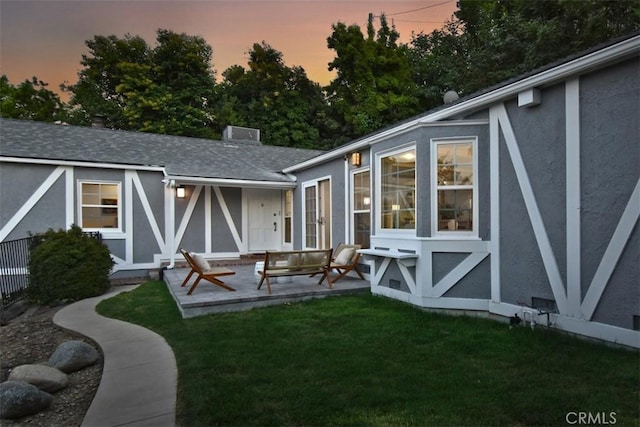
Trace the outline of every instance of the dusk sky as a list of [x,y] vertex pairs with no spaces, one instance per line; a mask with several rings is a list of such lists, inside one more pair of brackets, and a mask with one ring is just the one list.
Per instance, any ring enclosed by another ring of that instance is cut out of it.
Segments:
[[213,65],[219,81],[222,72],[231,65],[247,66],[248,51],[254,43],[264,41],[283,54],[286,66],[302,66],[310,79],[325,86],[333,76],[327,69],[327,65],[334,57],[334,51],[327,48],[326,40],[332,33],[331,25],[335,23],[357,24],[365,31],[368,14],[387,14],[389,23],[394,22],[403,42],[409,42],[412,33],[429,32],[442,26],[456,11],[456,0],[424,0],[420,1],[382,0],[219,0],[187,1],[107,0],[103,1],[81,0],[0,0],[0,75],[5,74],[14,86],[34,76],[49,84],[49,89],[56,91],[62,82],[75,83],[80,66],[81,55],[89,53],[84,42],[98,35],[123,37],[126,33],[142,36],[151,47],[156,45],[156,31],[160,28],[203,37],[213,49]]

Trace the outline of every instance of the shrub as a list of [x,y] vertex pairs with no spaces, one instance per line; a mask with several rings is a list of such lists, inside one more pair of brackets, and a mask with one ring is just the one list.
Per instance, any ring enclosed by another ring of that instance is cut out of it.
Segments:
[[110,286],[108,276],[113,264],[108,248],[98,240],[85,234],[80,227],[74,225],[68,230],[51,230],[34,236],[30,253],[29,269],[30,273],[30,282],[26,292],[30,302],[39,304],[66,303],[103,294]]

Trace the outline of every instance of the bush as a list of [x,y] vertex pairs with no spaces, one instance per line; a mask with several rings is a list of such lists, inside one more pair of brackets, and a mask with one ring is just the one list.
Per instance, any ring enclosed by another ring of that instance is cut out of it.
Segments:
[[34,236],[30,254],[29,268],[30,272],[30,282],[27,291],[27,296],[30,302],[39,304],[66,303],[100,295],[107,291],[110,285],[108,277],[113,264],[108,248],[96,239],[85,234],[80,227],[74,225],[68,230],[50,230],[44,233]]

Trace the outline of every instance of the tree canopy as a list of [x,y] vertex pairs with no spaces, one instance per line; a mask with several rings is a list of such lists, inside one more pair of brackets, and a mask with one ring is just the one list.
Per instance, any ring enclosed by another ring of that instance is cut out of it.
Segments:
[[66,119],[66,112],[65,107],[59,96],[47,88],[48,84],[41,81],[34,77],[15,86],[10,83],[5,74],[0,77],[0,117],[50,122]]
[[90,124],[94,115],[102,115],[110,128],[210,138],[218,138],[226,124],[259,128],[264,144],[325,149],[337,146],[442,104],[443,94],[450,90],[466,95],[614,38],[640,30],[640,4],[635,0],[458,0],[458,11],[443,27],[428,34],[412,34],[410,43],[399,43],[400,35],[384,16],[380,16],[377,30],[371,15],[364,31],[357,25],[334,23],[326,46],[336,54],[327,69],[336,71],[336,77],[325,87],[311,81],[302,67],[286,65],[283,54],[264,41],[251,45],[246,66],[234,65],[223,71],[219,83],[212,65],[213,49],[200,37],[159,29],[154,47],[139,36],[96,36],[85,42],[89,52],[81,57],[82,68],[75,84],[61,87],[72,96],[66,105],[36,77],[13,87],[4,75],[0,80],[0,116],[35,120],[63,120],[76,124]]

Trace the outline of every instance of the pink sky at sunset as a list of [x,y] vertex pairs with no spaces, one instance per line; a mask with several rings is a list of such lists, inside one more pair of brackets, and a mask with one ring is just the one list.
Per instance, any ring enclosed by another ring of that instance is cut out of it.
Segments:
[[84,42],[98,35],[123,37],[127,33],[143,37],[150,46],[155,46],[156,31],[160,28],[203,37],[213,49],[213,66],[219,79],[222,72],[231,65],[247,66],[247,52],[255,42],[265,41],[283,54],[286,66],[302,66],[310,79],[323,85],[327,84],[333,76],[327,69],[327,64],[334,58],[334,51],[327,48],[326,39],[332,34],[332,23],[358,24],[364,31],[369,12],[378,15],[385,12],[390,23],[394,22],[403,42],[409,42],[412,33],[429,32],[442,26],[456,10],[456,0],[393,1],[337,0],[235,0],[181,1],[114,0],[104,1],[80,0],[0,0],[0,74],[5,74],[13,85],[35,76],[49,84],[49,89],[56,91],[62,82],[75,83],[80,66],[81,55],[89,53]]

